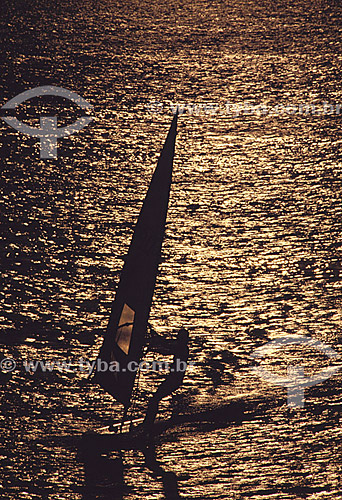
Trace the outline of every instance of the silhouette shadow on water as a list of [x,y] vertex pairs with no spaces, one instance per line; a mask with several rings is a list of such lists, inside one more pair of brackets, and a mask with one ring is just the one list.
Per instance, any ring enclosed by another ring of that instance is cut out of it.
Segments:
[[123,474],[124,468],[121,452],[116,458],[95,454],[84,456],[83,457],[85,472],[85,484],[83,490],[82,500],[120,500],[124,498],[125,487]]
[[166,500],[177,500],[182,498],[179,494],[178,490],[178,486],[177,477],[175,473],[171,472],[167,472],[163,469],[159,463],[156,458],[155,445],[151,443],[151,444],[142,449],[145,459],[145,463],[146,467],[154,473],[154,475],[161,479],[162,482]]
[[[106,454],[101,454],[101,450],[97,450],[92,447],[87,449],[82,449],[81,460],[84,464],[85,476],[85,483],[82,489],[82,500],[122,500],[125,496],[130,488],[124,483],[124,473],[125,467],[123,461],[123,451],[119,452],[115,459]],[[153,473],[153,477],[162,482],[164,492],[166,500],[177,500],[183,498],[179,495],[178,488],[178,479],[175,473],[165,471],[157,460],[156,455],[155,444],[151,442],[141,449],[145,459],[145,466]]]

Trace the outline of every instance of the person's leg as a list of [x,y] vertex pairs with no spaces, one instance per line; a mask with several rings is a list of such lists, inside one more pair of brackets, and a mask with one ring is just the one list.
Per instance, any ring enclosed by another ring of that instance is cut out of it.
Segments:
[[154,394],[149,403],[147,411],[143,423],[144,427],[149,428],[152,426],[155,419],[157,413],[160,400],[157,396],[157,394]]
[[169,395],[180,386],[176,384],[174,380],[166,379],[158,388],[154,395],[152,397],[149,403],[148,407],[144,421],[144,426],[148,427],[152,426],[158,411],[159,402],[164,398]]

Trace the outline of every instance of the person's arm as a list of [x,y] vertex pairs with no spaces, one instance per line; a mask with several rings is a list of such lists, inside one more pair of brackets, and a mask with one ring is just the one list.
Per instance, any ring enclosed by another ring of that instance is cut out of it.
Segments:
[[162,354],[167,355],[173,354],[175,341],[173,339],[169,339],[164,337],[160,335],[154,330],[150,327],[150,331],[149,348],[148,350],[152,350]]

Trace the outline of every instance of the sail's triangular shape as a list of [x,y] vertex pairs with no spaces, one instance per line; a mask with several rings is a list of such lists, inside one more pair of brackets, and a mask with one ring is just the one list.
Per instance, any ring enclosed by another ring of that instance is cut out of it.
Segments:
[[108,392],[127,407],[130,403],[136,372],[131,370],[140,359],[145,342],[146,331],[159,263],[161,255],[161,248],[164,235],[172,172],[177,123],[177,113],[173,119],[170,129],[139,216],[121,275],[103,345],[100,351],[97,366],[100,366],[100,360],[107,362],[116,361],[120,364],[120,371],[101,371],[97,369],[93,380],[98,383]]

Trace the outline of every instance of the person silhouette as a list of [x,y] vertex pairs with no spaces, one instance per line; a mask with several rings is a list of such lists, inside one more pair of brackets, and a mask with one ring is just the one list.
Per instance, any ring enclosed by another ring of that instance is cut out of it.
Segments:
[[189,338],[189,334],[187,330],[183,328],[179,330],[179,331],[176,339],[166,339],[152,330],[151,331],[152,336],[149,343],[149,350],[155,351],[162,354],[168,355],[173,354],[173,360],[171,364],[169,373],[164,381],[160,385],[152,397],[149,403],[143,425],[146,430],[150,431],[152,427],[157,414],[160,401],[164,398],[172,393],[181,386],[185,375],[189,353],[188,342]]

